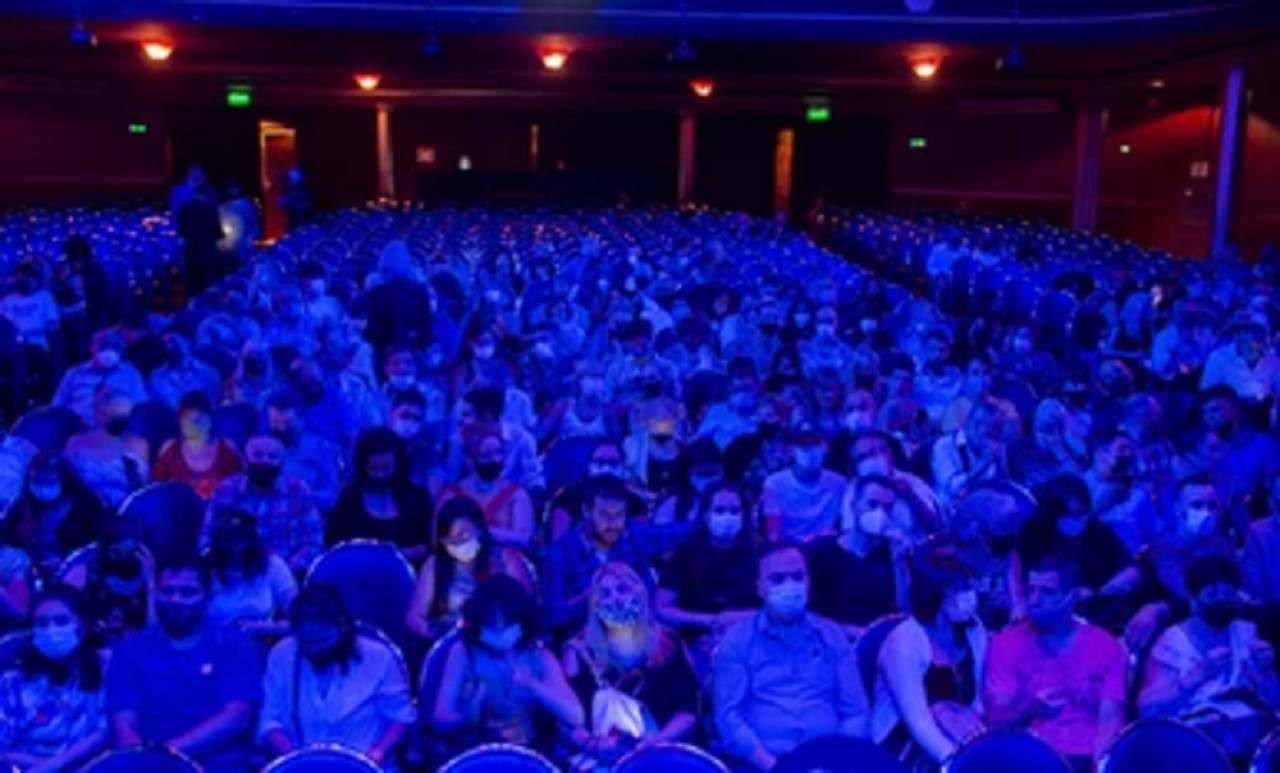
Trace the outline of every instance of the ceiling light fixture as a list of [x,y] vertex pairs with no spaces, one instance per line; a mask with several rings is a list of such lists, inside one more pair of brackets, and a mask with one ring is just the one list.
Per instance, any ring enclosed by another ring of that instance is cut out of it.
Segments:
[[708,98],[712,96],[715,86],[715,82],[710,79],[690,79],[689,85],[694,94],[700,98]]
[[916,77],[923,80],[928,80],[933,78],[938,72],[940,65],[938,60],[933,58],[924,58],[911,61],[911,68]]
[[561,71],[565,66],[569,57],[569,51],[562,49],[545,49],[539,53],[544,68],[551,71]]
[[368,91],[373,91],[377,89],[381,83],[382,75],[375,73],[359,73],[354,76],[355,82],[361,90]]
[[157,62],[163,62],[168,60],[174,51],[175,46],[166,42],[156,41],[145,41],[140,45],[145,55],[149,60]]

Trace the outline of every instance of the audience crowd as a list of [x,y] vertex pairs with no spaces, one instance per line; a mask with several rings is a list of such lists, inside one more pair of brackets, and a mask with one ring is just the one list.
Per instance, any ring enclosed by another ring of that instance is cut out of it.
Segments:
[[[1029,728],[1081,771],[1090,771],[1130,720],[1160,716],[1200,728],[1241,764],[1276,723],[1280,702],[1274,650],[1280,629],[1280,468],[1273,400],[1280,376],[1272,329],[1280,319],[1273,254],[1250,270],[1206,271],[1170,261],[1068,266],[1064,237],[1051,229],[966,219],[857,215],[839,223],[841,258],[796,231],[738,215],[653,209],[424,209],[391,205],[318,216],[243,264],[188,248],[202,292],[177,314],[108,314],[92,235],[71,236],[61,260],[42,254],[20,263],[0,307],[29,349],[49,348],[70,304],[84,307],[87,346],[47,389],[52,414],[71,428],[52,443],[23,418],[0,444],[0,658],[0,757],[24,771],[71,770],[110,747],[166,746],[214,772],[250,770],[310,744],[340,744],[389,770],[430,769],[473,746],[497,741],[533,748],[572,771],[606,771],[630,751],[671,740],[702,746],[737,770],[769,770],[805,741],[837,734],[869,739],[917,771],[931,771],[988,728]],[[308,576],[335,545],[392,545],[414,586],[384,631],[356,613],[359,600],[386,594],[374,578],[341,587]],[[179,486],[203,504],[191,535],[158,540],[140,500],[160,486]],[[1006,286],[1073,297],[1072,317],[1055,316],[1053,301],[970,303],[982,275],[974,265],[1009,271]],[[1096,337],[1083,341],[1083,309],[1097,310]]]

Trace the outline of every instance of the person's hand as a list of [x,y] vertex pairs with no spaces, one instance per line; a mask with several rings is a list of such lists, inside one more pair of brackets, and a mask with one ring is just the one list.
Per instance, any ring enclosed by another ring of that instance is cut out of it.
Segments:
[[930,708],[939,727],[949,738],[960,744],[967,743],[980,735],[985,731],[985,727],[976,713],[971,708],[949,701],[944,701]]
[[519,659],[512,658],[509,662],[511,669],[511,673],[513,684],[517,687],[523,689],[527,689],[539,681]]
[[751,761],[759,771],[771,771],[776,767],[778,759],[761,746],[752,757]]
[[1050,687],[1037,692],[1034,697],[1032,710],[1036,717],[1047,719],[1053,719],[1059,716],[1067,704],[1067,699],[1063,690],[1055,687]]
[[727,611],[716,614],[711,627],[717,635],[722,634],[728,629],[751,616],[755,613],[748,611]]
[[1211,650],[1200,660],[1186,674],[1179,678],[1179,684],[1185,690],[1194,690],[1231,667],[1232,651],[1230,647],[1219,647]]
[[1147,650],[1151,645],[1159,629],[1167,620],[1169,613],[1168,605],[1161,603],[1144,605],[1134,616],[1127,625],[1125,631],[1125,637],[1129,650],[1135,652],[1141,652]]

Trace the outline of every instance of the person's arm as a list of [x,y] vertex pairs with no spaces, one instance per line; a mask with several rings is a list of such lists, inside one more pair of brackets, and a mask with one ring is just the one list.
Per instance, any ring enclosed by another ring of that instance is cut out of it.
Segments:
[[431,604],[434,597],[435,565],[436,559],[434,555],[427,558],[420,571],[406,616],[406,626],[411,633],[427,639],[430,635],[429,621]]
[[459,640],[452,645],[446,657],[435,705],[432,709],[432,724],[437,731],[448,734],[473,726],[479,722],[485,701],[485,687],[479,684],[471,696],[463,695],[466,685],[465,671],[467,655],[465,642]]
[[1135,566],[1129,566],[1121,570],[1100,589],[1099,594],[1105,596],[1127,596],[1137,591],[1142,579],[1141,571]]
[[[1230,648],[1224,647],[1210,651],[1197,661],[1193,667],[1184,674],[1171,663],[1167,662],[1155,652],[1148,658],[1137,703],[1140,718],[1172,716],[1191,699],[1200,687],[1230,665],[1232,655]],[[1156,650],[1160,650],[1161,643],[1157,641]]]
[[1035,694],[1029,691],[1018,671],[1014,653],[1006,652],[1001,637],[992,639],[986,662],[986,671],[983,688],[983,700],[988,724],[995,727],[1025,727],[1040,715],[1040,705]]
[[1127,653],[1117,640],[1107,638],[1112,647],[1111,664],[1103,681],[1099,704],[1098,729],[1094,744],[1094,758],[1099,759],[1111,746],[1113,742],[1125,726],[1127,717],[1126,688],[1128,665]]
[[504,528],[491,528],[491,532],[497,542],[523,549],[527,548],[531,544],[536,526],[533,511],[532,501],[526,491],[522,488],[512,496],[510,506],[511,526]]
[[899,626],[887,639],[879,657],[879,668],[884,677],[890,694],[904,723],[915,741],[934,761],[940,762],[951,756],[958,747],[939,727],[929,706],[924,687],[925,664],[913,652],[904,632],[910,630],[910,626]]
[[387,667],[378,688],[376,699],[380,716],[387,724],[383,732],[365,754],[379,764],[393,756],[409,728],[417,720],[417,714],[410,692],[408,673],[391,650],[387,649]]
[[531,574],[530,568],[521,554],[517,551],[510,549],[504,549],[501,556],[503,571],[506,575],[518,581],[530,593],[534,592],[534,580]]
[[513,668],[513,681],[516,686],[528,690],[542,707],[560,722],[569,727],[576,727],[584,724],[585,716],[581,702],[568,683],[560,663],[549,650],[544,649],[540,652],[542,671],[541,677],[535,676],[517,662]]
[[[553,545],[544,562],[542,579],[543,607],[545,611],[547,628],[553,630],[577,620],[585,619],[587,612],[587,605],[590,589],[585,589],[571,596],[567,581],[564,563],[569,557],[564,550],[556,549],[565,546],[563,542]],[[577,537],[570,536],[565,539],[572,539]]]
[[772,770],[777,759],[767,750],[747,719],[747,704],[750,698],[751,674],[748,665],[748,649],[750,644],[747,632],[734,630],[741,635],[730,634],[715,651],[713,665],[715,723],[727,751],[735,757],[752,764],[760,770]]
[[838,692],[837,697],[837,709],[840,719],[839,730],[841,734],[863,739],[870,739],[870,708],[860,672],[858,659],[853,652],[848,639],[841,635],[838,641],[827,643],[835,648]]
[[80,738],[61,752],[22,769],[28,773],[55,773],[62,771],[78,769],[79,764],[92,758],[107,747],[111,735],[104,725]]
[[700,613],[683,610],[677,606],[678,592],[668,588],[660,587],[655,590],[654,605],[654,612],[658,619],[665,624],[680,629],[711,629],[715,624],[717,615],[709,613]]
[[140,720],[139,713],[135,710],[122,710],[111,713],[111,724],[117,747],[123,747],[139,745],[144,742],[138,729]]
[[282,756],[294,750],[296,744],[289,731],[294,723],[291,714],[292,697],[294,693],[293,682],[295,672],[295,660],[299,655],[291,639],[287,639],[274,646],[269,655],[264,677],[263,701],[258,722],[258,735],[262,742],[274,756]]

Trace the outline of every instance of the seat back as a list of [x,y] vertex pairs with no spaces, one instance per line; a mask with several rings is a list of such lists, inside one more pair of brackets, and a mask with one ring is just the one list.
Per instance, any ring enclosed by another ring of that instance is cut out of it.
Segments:
[[129,433],[147,440],[151,458],[155,460],[160,449],[167,440],[177,438],[181,432],[176,411],[161,403],[153,402],[145,402],[134,406],[129,418]]
[[1142,720],[1131,725],[1123,731],[1099,761],[1098,773],[1143,773],[1147,771],[1160,771],[1164,773],[1230,773],[1233,768],[1225,753],[1206,735],[1197,729],[1168,720]]
[[633,751],[621,759],[613,768],[613,773],[728,773],[729,769],[719,760],[702,750],[685,744],[673,743],[661,743]]
[[1280,773],[1280,728],[1271,732],[1259,745],[1250,765],[1250,773]]
[[331,586],[341,595],[353,617],[378,629],[404,650],[413,642],[405,623],[405,616],[416,585],[416,578],[411,566],[395,545],[369,540],[354,540],[336,545],[317,558],[307,573],[307,582],[320,582]]
[[499,770],[503,773],[558,773],[558,768],[548,760],[535,752],[521,747],[508,744],[490,744],[477,747],[447,762],[439,769],[439,773],[495,773]]
[[165,747],[134,746],[106,751],[79,769],[81,773],[173,773],[201,773],[202,769],[198,764],[175,750]]
[[590,456],[601,439],[588,437],[575,437],[558,440],[550,446],[544,454],[543,466],[547,491],[557,491],[586,477]]
[[18,659],[30,644],[32,636],[29,630],[18,630],[0,637],[0,672],[15,664]]
[[30,442],[40,450],[52,453],[60,453],[70,438],[85,429],[82,419],[75,413],[69,409],[57,406],[41,406],[18,418],[12,428],[12,434]]
[[273,761],[263,769],[263,773],[377,773],[383,770],[381,766],[364,756],[352,750],[340,746],[327,744],[309,746],[295,750]]
[[1005,728],[988,732],[964,745],[944,763],[943,773],[1024,773],[1029,770],[1041,773],[1072,773],[1072,767],[1062,756],[1044,742],[1027,731],[1011,728]]
[[854,645],[854,651],[862,683],[868,696],[873,695],[879,654],[885,640],[892,631],[907,618],[905,614],[895,613],[879,618],[868,625]]
[[255,406],[245,403],[237,403],[220,406],[214,410],[212,416],[212,432],[215,437],[220,437],[230,441],[243,451],[248,439],[257,429],[259,425],[259,411]]
[[128,497],[121,506],[121,517],[131,518],[137,526],[139,541],[147,547],[153,557],[162,563],[172,556],[194,555],[198,551],[200,534],[205,520],[206,504],[187,484],[178,482],[170,482],[149,485]]
[[801,744],[778,760],[773,773],[811,773],[815,771],[834,773],[908,773],[903,764],[887,750],[870,741],[843,735],[832,735],[812,739]]

